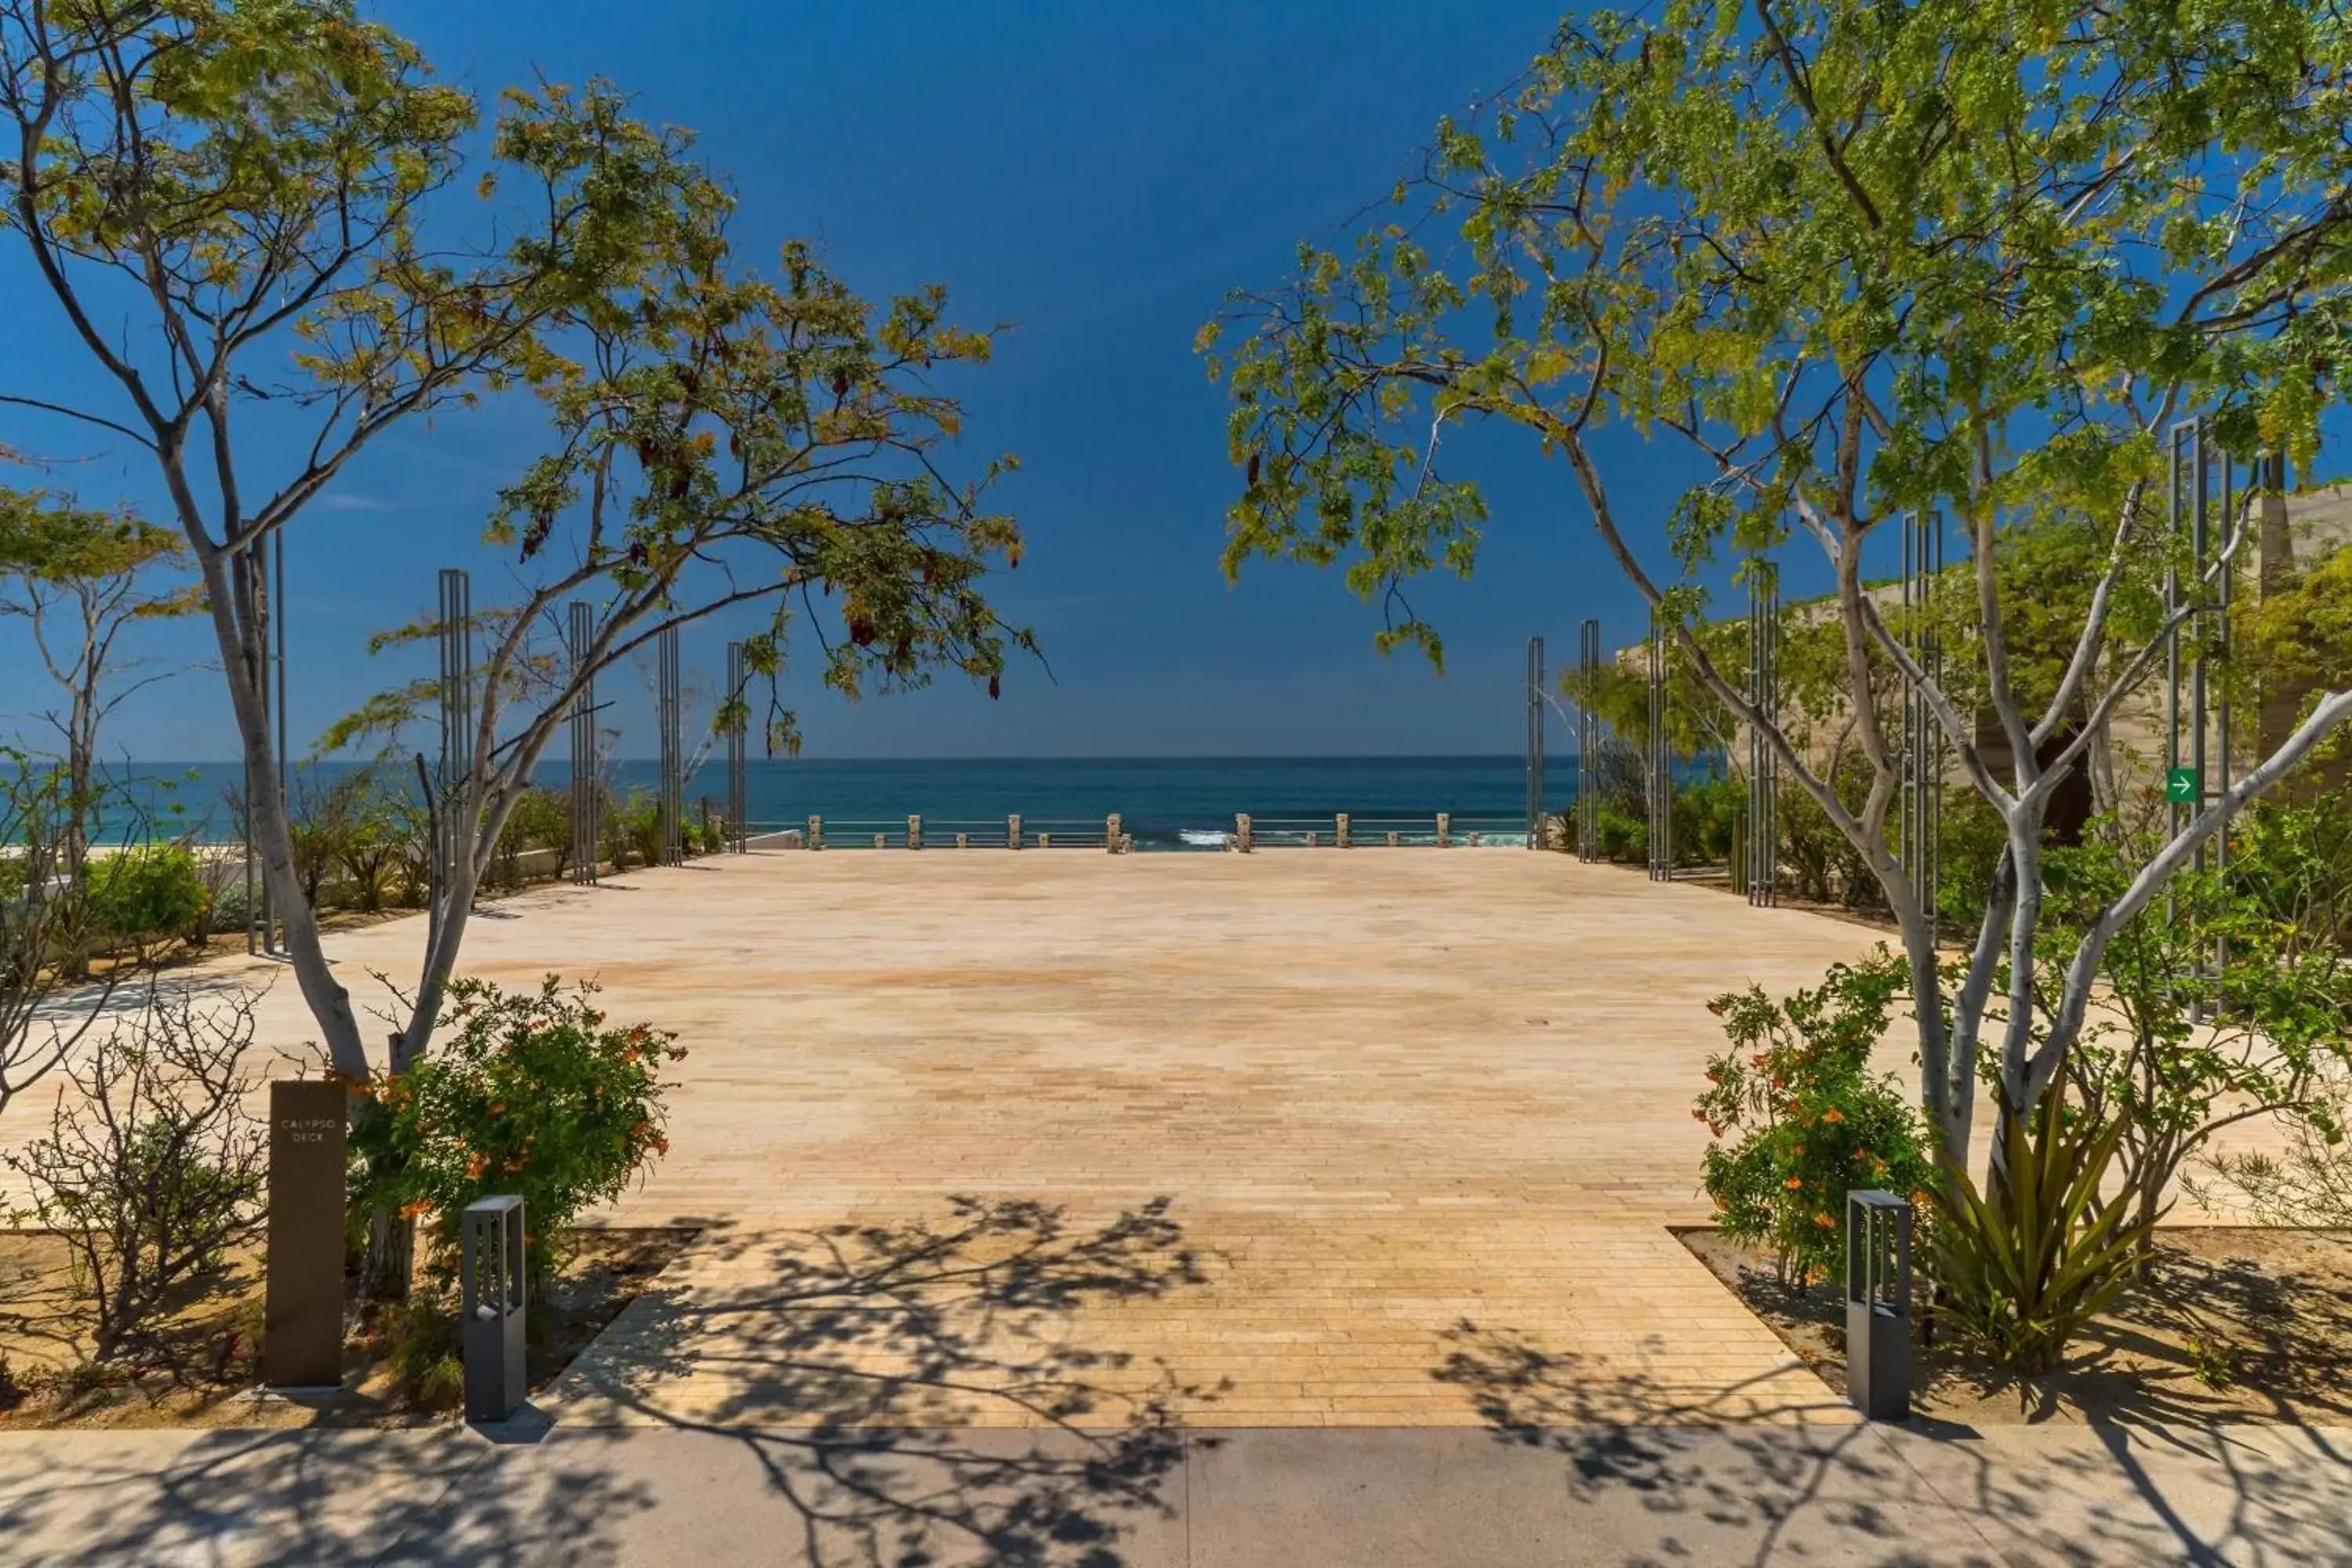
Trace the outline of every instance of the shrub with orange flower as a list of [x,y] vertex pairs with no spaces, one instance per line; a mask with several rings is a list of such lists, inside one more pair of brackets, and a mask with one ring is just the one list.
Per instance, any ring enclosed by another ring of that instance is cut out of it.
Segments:
[[1844,1258],[1838,1215],[1850,1190],[1885,1186],[1899,1192],[1927,1185],[1933,1173],[1922,1127],[1899,1085],[1870,1071],[1870,1051],[1888,1027],[1895,1001],[1908,986],[1902,961],[1882,950],[1871,961],[1832,968],[1822,985],[1775,1001],[1758,988],[1717,997],[1710,1009],[1722,1020],[1728,1048],[1709,1060],[1695,1112],[1716,1140],[1704,1155],[1703,1179],[1727,1237],[1769,1251],[1784,1284],[1842,1279]]
[[355,1184],[361,1200],[425,1221],[428,1268],[453,1268],[459,1214],[482,1196],[512,1193],[525,1201],[530,1270],[541,1279],[554,1267],[564,1230],[584,1208],[613,1200],[655,1159],[667,1152],[660,1068],[681,1056],[669,1034],[642,1025],[608,1026],[592,983],[566,987],[553,975],[535,990],[511,994],[483,981],[453,982],[446,1025],[428,1052],[397,1079],[383,1081],[352,1131]]

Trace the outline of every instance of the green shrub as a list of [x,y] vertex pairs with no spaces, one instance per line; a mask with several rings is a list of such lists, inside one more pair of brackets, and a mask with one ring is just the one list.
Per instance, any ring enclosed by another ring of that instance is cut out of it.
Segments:
[[210,901],[205,881],[191,850],[179,845],[134,847],[93,861],[89,873],[90,914],[96,929],[110,938],[127,941],[196,935],[204,930]]
[[1647,859],[1648,830],[1646,820],[1627,806],[1614,800],[1603,799],[1599,805],[1596,820],[1600,853],[1604,859],[1615,862],[1640,862]]
[[497,857],[500,879],[510,885],[521,880],[517,868],[517,858],[525,851],[553,850],[557,859],[551,874],[560,880],[571,863],[572,849],[572,800],[568,792],[539,787],[528,789],[515,800],[499,834]]
[[482,1196],[512,1194],[524,1198],[530,1274],[543,1279],[557,1261],[556,1237],[583,1208],[617,1197],[635,1173],[667,1150],[660,1065],[684,1057],[671,1035],[645,1026],[608,1027],[592,982],[567,989],[551,974],[536,993],[509,993],[483,980],[461,979],[451,984],[445,1017],[454,1027],[403,1075],[377,1079],[367,1091],[373,1101],[356,1121],[352,1134],[354,1215],[383,1206],[425,1221],[429,1265],[443,1273],[453,1268],[461,1211]]
[[1674,807],[1674,842],[1678,865],[1708,865],[1729,862],[1735,836],[1744,818],[1747,805],[1745,783],[1724,774],[1689,782],[1676,791]]
[[643,866],[659,865],[662,856],[661,810],[658,795],[650,789],[636,789],[611,812],[609,819],[615,846],[614,860],[616,868],[623,863],[622,855],[624,851]]
[[1934,1169],[1918,1117],[1892,1078],[1871,1074],[1870,1051],[1887,1027],[1894,1001],[1908,988],[1904,963],[1882,947],[1865,963],[1832,967],[1822,985],[1775,1002],[1757,987],[1716,998],[1708,1007],[1720,1017],[1732,1049],[1709,1059],[1709,1085],[1693,1110],[1717,1140],[1705,1155],[1703,1179],[1727,1237],[1770,1249],[1782,1281],[1800,1285],[1843,1278],[1844,1205],[1850,1190],[1876,1188],[1913,1196],[1933,1185]]

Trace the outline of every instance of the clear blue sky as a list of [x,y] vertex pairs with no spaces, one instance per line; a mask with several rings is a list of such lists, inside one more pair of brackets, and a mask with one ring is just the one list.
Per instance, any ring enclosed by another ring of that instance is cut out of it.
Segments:
[[[957,677],[923,694],[848,706],[797,679],[790,689],[814,756],[1508,752],[1518,749],[1523,639],[1547,634],[1556,660],[1571,654],[1578,618],[1597,614],[1612,642],[1639,636],[1637,603],[1594,542],[1565,468],[1506,438],[1456,448],[1487,486],[1496,514],[1478,581],[1415,595],[1449,638],[1449,672],[1371,648],[1379,616],[1327,574],[1261,567],[1229,591],[1217,571],[1223,512],[1237,481],[1223,452],[1223,395],[1205,382],[1191,340],[1230,287],[1278,282],[1298,237],[1322,237],[1389,188],[1441,116],[1513,76],[1549,37],[1557,5],[1339,0],[1139,6],[974,0],[858,5],[654,5],[598,0],[420,0],[377,13],[418,40],[444,75],[485,98],[535,71],[565,81],[602,73],[638,94],[646,117],[688,126],[739,194],[738,251],[764,259],[789,236],[814,239],[838,274],[870,297],[934,279],[948,285],[960,319],[1013,323],[996,364],[970,384],[965,458],[1015,451],[1024,466],[1001,493],[1029,533],[1024,568],[1001,584],[1006,612],[1039,629],[1055,674],[1019,667],[995,704]],[[305,737],[412,665],[367,658],[365,635],[429,606],[436,566],[471,563],[485,603],[503,568],[473,542],[491,491],[533,453],[532,422],[521,410],[451,416],[388,436],[297,532],[290,561],[296,730]],[[198,671],[134,698],[107,739],[137,758],[212,759],[231,752],[217,676]],[[81,359],[13,247],[0,256],[7,381],[83,389]],[[89,457],[61,477],[88,501],[155,501],[143,455],[10,417],[0,435],[41,451]],[[0,731],[38,705],[22,641],[0,627]],[[193,625],[144,644],[163,661],[205,657],[209,633]],[[728,629],[713,624],[687,634],[688,669],[715,673]],[[627,755],[654,750],[641,694],[631,689],[620,710]],[[1664,476],[1633,507],[1664,503]]]

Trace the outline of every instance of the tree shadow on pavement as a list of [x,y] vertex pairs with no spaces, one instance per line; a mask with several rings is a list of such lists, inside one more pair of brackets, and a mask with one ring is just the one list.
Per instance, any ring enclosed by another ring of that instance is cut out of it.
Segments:
[[[482,1443],[460,1428],[427,1431],[225,1430],[189,1435],[166,1464],[155,1465],[137,1440],[181,1436],[139,1432],[26,1433],[0,1448],[0,1558],[15,1564],[216,1564],[559,1561],[594,1567],[625,1561],[611,1536],[619,1519],[650,1506],[649,1489],[625,1472],[560,1463],[543,1467],[528,1486],[497,1489],[468,1486],[485,1456]],[[494,1548],[452,1554],[417,1531],[421,1513],[464,1489],[467,1533]]]
[[1726,1389],[1681,1390],[1633,1371],[1548,1350],[1520,1332],[1464,1321],[1446,1333],[1435,1379],[1460,1387],[1497,1441],[1560,1456],[1570,1499],[1612,1522],[1629,1566],[1698,1562],[1761,1565],[1834,1560],[1902,1568],[2054,1563],[2079,1565],[2347,1561],[2344,1521],[2352,1515],[2352,1464],[2328,1430],[2297,1426],[2080,1424],[1974,1428],[1921,1420],[1897,1426],[1841,1424],[1844,1406],[1816,1383],[1811,1389],[1776,1378]]
[[956,1196],[946,1215],[793,1232],[710,1233],[688,1256],[681,1284],[642,1297],[549,1394],[567,1437],[576,1424],[655,1425],[721,1438],[752,1458],[768,1494],[786,1506],[774,1521],[798,1532],[787,1560],[815,1564],[941,1564],[957,1562],[1106,1568],[1126,1562],[1121,1541],[1177,1518],[1164,1488],[1183,1460],[1177,1406],[1214,1399],[1217,1390],[1179,1384],[1166,1365],[1087,1342],[1082,1315],[1098,1305],[1162,1299],[1205,1282],[1164,1197],[1099,1222],[1077,1222],[1059,1205]]

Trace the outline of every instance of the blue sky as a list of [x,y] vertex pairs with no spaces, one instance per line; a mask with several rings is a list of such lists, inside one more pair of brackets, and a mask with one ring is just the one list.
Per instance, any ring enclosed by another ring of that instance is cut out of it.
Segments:
[[[1417,655],[1374,652],[1378,616],[1328,574],[1260,566],[1230,591],[1217,570],[1223,510],[1237,482],[1223,451],[1223,395],[1205,381],[1191,340],[1230,287],[1278,282],[1299,237],[1324,238],[1390,186],[1440,116],[1510,78],[1548,38],[1557,5],[1331,0],[1140,7],[1045,3],[656,6],[591,0],[418,0],[377,13],[417,40],[445,77],[488,98],[534,72],[567,81],[602,73],[637,95],[645,116],[696,129],[703,154],[739,193],[738,252],[764,260],[788,237],[812,238],[835,271],[869,297],[937,279],[962,320],[1013,322],[996,363],[967,386],[966,467],[1009,449],[1024,465],[1000,493],[1029,534],[1024,567],[1000,585],[1005,612],[1038,628],[1054,672],[1018,667],[995,704],[957,677],[923,694],[850,704],[792,679],[811,756],[1507,752],[1517,750],[1524,638],[1546,634],[1557,660],[1572,653],[1577,620],[1594,614],[1613,642],[1639,636],[1638,604],[1594,541],[1563,463],[1541,463],[1523,440],[1473,440],[1454,448],[1486,487],[1496,513],[1478,580],[1416,594],[1450,646],[1442,679]],[[289,556],[295,731],[305,737],[415,666],[366,657],[365,635],[429,606],[436,566],[469,563],[485,603],[504,568],[474,543],[490,493],[534,452],[532,417],[520,408],[449,416],[389,435],[297,531]],[[200,670],[137,696],[120,713],[107,743],[139,758],[211,759],[231,752],[218,677]],[[14,247],[0,253],[5,381],[84,391],[83,361]],[[142,454],[11,417],[0,437],[81,461],[49,478],[91,502],[155,502]],[[40,703],[19,634],[0,626],[0,731]],[[148,638],[142,650],[164,664],[206,657],[210,633],[193,625]],[[625,754],[654,750],[638,679],[621,675]],[[728,629],[714,623],[687,634],[688,668],[716,674]],[[1664,475],[1628,507],[1664,504]]]

